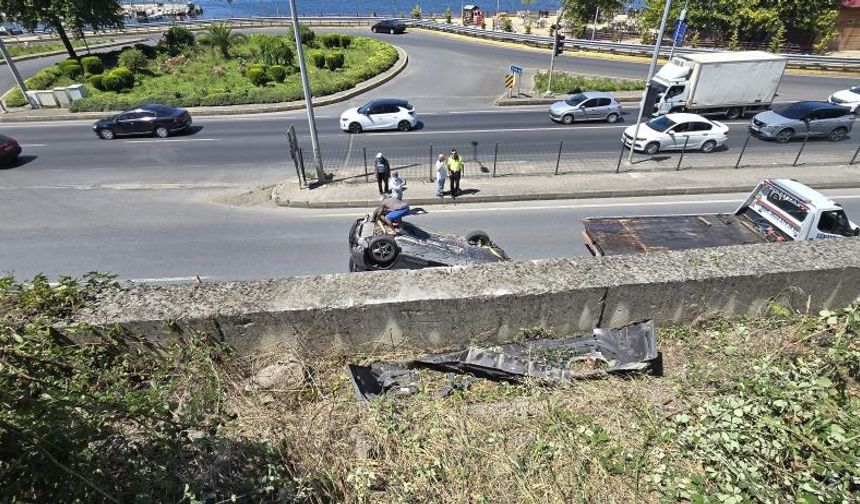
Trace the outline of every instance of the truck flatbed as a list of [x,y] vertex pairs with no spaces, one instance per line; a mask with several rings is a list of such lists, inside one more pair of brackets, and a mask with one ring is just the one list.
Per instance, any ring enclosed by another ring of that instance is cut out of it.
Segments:
[[614,218],[589,218],[584,220],[586,245],[594,255],[611,255],[630,254],[757,243],[766,240],[745,223],[746,217],[733,214],[704,214],[702,215],[683,215],[649,216]]

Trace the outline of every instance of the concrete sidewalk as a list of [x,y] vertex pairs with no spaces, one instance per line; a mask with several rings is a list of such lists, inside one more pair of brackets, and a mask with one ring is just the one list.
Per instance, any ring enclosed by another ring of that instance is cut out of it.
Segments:
[[[445,205],[486,202],[626,197],[748,192],[763,178],[792,178],[817,189],[860,188],[860,165],[818,165],[814,166],[773,166],[735,169],[705,169],[674,171],[570,174],[554,176],[549,175],[486,177],[464,177],[461,182],[462,194],[455,199],[447,195],[443,198],[435,198],[435,184],[424,178],[408,178],[404,199],[414,206]],[[310,208],[373,207],[380,201],[375,180],[371,175],[366,182],[335,182],[315,188],[300,188],[295,178],[275,187],[272,194],[273,200],[279,206]]]

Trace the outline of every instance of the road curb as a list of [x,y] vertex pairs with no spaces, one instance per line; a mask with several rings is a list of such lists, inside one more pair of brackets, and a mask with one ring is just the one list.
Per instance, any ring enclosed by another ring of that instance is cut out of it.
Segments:
[[[11,58],[13,62],[18,62],[65,54],[68,52],[64,49],[54,51],[24,55]],[[88,46],[90,50],[94,49],[109,48],[107,47],[130,45],[143,42],[148,39],[144,37],[145,38],[138,38],[118,43],[117,42],[92,45]],[[0,61],[0,66],[7,65],[7,61],[4,59]],[[75,50],[85,50],[87,48],[76,48]]]
[[[536,201],[641,197],[737,193],[748,193],[750,188],[750,184],[701,187],[682,187],[658,189],[580,191],[559,192],[555,193],[482,196],[465,196],[455,201],[450,198],[409,198],[410,206],[450,206],[459,204],[528,201]],[[297,199],[285,199],[280,196],[280,188],[287,184],[280,184],[273,188],[271,197],[275,206],[310,209],[357,208],[367,208],[377,206],[379,199],[368,199],[313,201]],[[815,184],[816,189],[851,189],[860,188],[860,184],[853,182],[826,182]]]
[[[339,103],[376,88],[386,83],[401,73],[407,67],[409,58],[407,52],[398,46],[391,44],[398,51],[398,59],[393,66],[381,74],[362,82],[355,87],[335,94],[313,99],[313,106],[324,106]],[[258,104],[217,107],[187,107],[188,112],[196,116],[214,116],[269,113],[306,109],[304,100],[274,104]],[[16,112],[10,112],[0,118],[0,123],[55,121],[94,119],[117,113],[120,111],[104,111],[100,112],[86,112],[72,113],[68,112],[49,116],[35,115],[25,115],[15,116]]]

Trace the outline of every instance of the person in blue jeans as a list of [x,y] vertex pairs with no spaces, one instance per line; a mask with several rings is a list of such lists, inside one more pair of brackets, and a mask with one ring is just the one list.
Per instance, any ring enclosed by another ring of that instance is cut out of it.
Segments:
[[377,153],[374,165],[374,173],[375,173],[378,186],[379,194],[382,195],[389,192],[390,166],[388,161],[381,152]]
[[398,223],[402,217],[410,214],[410,207],[406,202],[394,197],[389,196],[382,199],[378,207],[373,211],[373,220],[381,220],[384,224],[393,229],[396,229]]

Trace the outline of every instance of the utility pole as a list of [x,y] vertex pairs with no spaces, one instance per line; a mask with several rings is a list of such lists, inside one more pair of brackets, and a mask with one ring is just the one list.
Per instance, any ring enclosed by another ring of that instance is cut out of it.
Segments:
[[666,0],[663,16],[655,44],[655,48],[650,65],[646,82],[645,94],[640,104],[640,109],[632,140],[631,141],[630,151],[628,159],[628,163],[632,163],[634,152],[634,148],[644,113],[644,108],[645,102],[651,87],[651,80],[655,71],[665,29],[671,5],[671,0]]
[[564,8],[563,2],[557,13],[557,17],[553,34],[554,42],[553,42],[551,59],[548,77],[548,82],[547,89],[545,93],[547,95],[551,95],[551,86],[554,69],[554,64],[557,52],[558,52],[558,45],[560,41],[559,36],[560,24]]
[[311,91],[309,85],[307,70],[305,62],[295,0],[289,0],[293,28],[295,37],[297,57],[299,62],[302,83],[305,99],[310,132],[315,166],[318,182],[321,183],[326,183],[319,146],[317,130],[313,110]]
[[0,52],[5,60],[16,83],[25,99],[33,109],[39,108],[38,104],[31,97],[27,95],[27,90],[25,82],[21,77],[18,71],[15,63],[9,53],[2,38],[0,38]]
[[596,31],[598,19],[599,9],[599,7],[597,7],[595,13],[591,40],[594,41],[596,36]]

